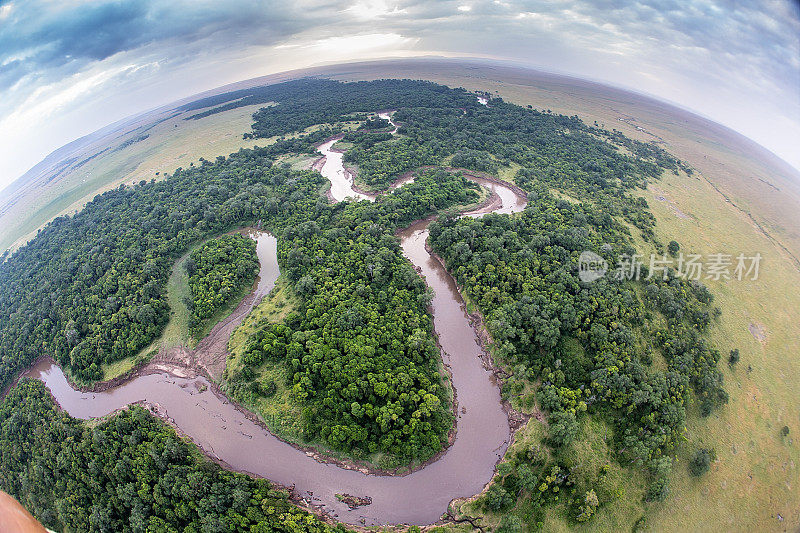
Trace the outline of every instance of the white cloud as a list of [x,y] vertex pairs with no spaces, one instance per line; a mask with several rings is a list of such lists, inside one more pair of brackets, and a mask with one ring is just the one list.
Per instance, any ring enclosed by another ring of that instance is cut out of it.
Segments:
[[0,7],[0,20],[4,20],[10,16],[14,8],[14,3],[10,2],[1,6]]
[[383,0],[367,0],[357,2],[349,7],[345,11],[354,16],[360,20],[373,20],[406,13],[406,9],[401,9],[396,5],[391,5],[387,2]]

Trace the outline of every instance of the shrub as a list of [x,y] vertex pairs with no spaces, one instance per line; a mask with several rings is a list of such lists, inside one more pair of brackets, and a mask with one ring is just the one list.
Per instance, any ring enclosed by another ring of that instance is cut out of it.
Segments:
[[493,511],[500,511],[508,507],[514,503],[514,498],[501,486],[495,483],[487,491],[484,497],[484,504],[487,509]]
[[689,470],[691,475],[697,477],[701,476],[709,470],[711,462],[715,459],[715,454],[713,450],[701,448],[693,456],[689,463]]
[[578,424],[575,416],[572,412],[564,411],[559,411],[554,413],[550,417],[550,440],[553,445],[557,447],[565,446],[571,443],[577,434],[578,430]]
[[677,255],[678,251],[680,250],[680,246],[678,242],[677,242],[673,240],[671,241],[670,241],[667,248],[669,253],[673,257]]
[[599,504],[599,501],[595,491],[590,489],[590,490],[586,492],[582,503],[578,506],[576,520],[579,522],[586,522],[594,515]]

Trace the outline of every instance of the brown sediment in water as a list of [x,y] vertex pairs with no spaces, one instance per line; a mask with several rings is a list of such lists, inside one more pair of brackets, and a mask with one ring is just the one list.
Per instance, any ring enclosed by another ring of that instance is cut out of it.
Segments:
[[46,533],[47,531],[15,498],[3,491],[0,491],[0,531],[6,532],[23,533]]

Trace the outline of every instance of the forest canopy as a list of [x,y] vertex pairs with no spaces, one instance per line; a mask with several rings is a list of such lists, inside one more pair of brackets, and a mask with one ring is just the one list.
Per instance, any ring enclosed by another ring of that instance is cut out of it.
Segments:
[[[655,220],[640,191],[665,172],[691,171],[661,148],[565,116],[524,108],[493,97],[485,107],[469,91],[404,79],[346,83],[313,78],[213,96],[182,107],[198,118],[244,105],[270,104],[256,112],[250,138],[278,138],[269,147],[242,151],[175,172],[165,178],[103,193],[74,216],[58,217],[0,267],[0,386],[42,354],[49,354],[82,383],[103,379],[102,366],[136,354],[160,335],[169,315],[164,287],[175,260],[205,240],[247,225],[260,224],[277,236],[279,264],[301,304],[280,323],[261,322],[247,344],[242,365],[229,372],[229,391],[242,402],[271,393],[258,378],[267,366],[281,365],[309,436],[357,457],[379,452],[395,464],[428,458],[442,448],[452,424],[447,386],[440,373],[425,285],[400,250],[396,231],[412,221],[477,201],[475,186],[451,167],[502,174],[527,193],[529,204],[522,214],[460,219],[443,215],[430,229],[430,243],[486,321],[496,362],[509,371],[502,393],[543,410],[548,420],[547,452],[517,457],[498,475],[482,503],[494,513],[518,509],[530,519],[564,487],[577,521],[584,521],[609,500],[597,482],[579,482],[564,458],[588,418],[606,421],[613,429],[614,457],[649,474],[649,500],[664,500],[675,448],[679,445],[690,403],[696,400],[704,416],[727,401],[716,351],[707,334],[718,313],[708,289],[670,272],[636,282],[606,277],[588,285],[577,278],[579,253],[592,250],[615,268],[621,255],[634,255],[636,236],[664,251],[653,231]],[[370,202],[329,203],[323,195],[327,182],[320,174],[272,164],[282,154],[313,152],[315,145],[340,133],[350,145],[345,157],[365,185],[384,191],[405,172],[417,172],[414,182]],[[224,280],[241,287],[251,271],[252,248],[216,239],[194,254],[193,290],[197,324],[217,310]],[[50,411],[36,385],[25,382],[14,394],[34,397],[27,414],[74,436],[90,431]],[[46,445],[34,433],[17,431],[3,434],[14,453]],[[135,409],[118,417],[132,434],[155,423]],[[88,517],[52,514],[50,522],[85,524],[95,514],[88,503],[78,504]],[[2,482],[17,493],[41,494],[21,483],[14,465]],[[382,120],[367,121],[370,113],[393,109],[398,131],[392,136]],[[215,246],[229,246],[236,259],[225,263]],[[72,488],[41,481],[62,497]],[[22,502],[46,514],[43,500]],[[133,453],[135,445],[108,453]],[[19,456],[23,466],[36,458]]]
[[189,326],[195,335],[203,330],[208,322],[214,315],[234,298],[252,285],[256,277],[259,267],[255,241],[240,234],[233,234],[210,240],[192,252],[186,264],[186,269],[189,276],[189,287],[191,295]]
[[16,498],[47,527],[57,531],[116,532],[173,531],[196,532],[221,532],[235,531],[305,533],[345,532],[342,526],[330,526],[290,503],[286,492],[271,486],[268,481],[224,470],[201,455],[197,448],[181,439],[173,430],[140,406],[133,406],[93,427],[60,411],[42,382],[25,378],[0,403],[0,486]]

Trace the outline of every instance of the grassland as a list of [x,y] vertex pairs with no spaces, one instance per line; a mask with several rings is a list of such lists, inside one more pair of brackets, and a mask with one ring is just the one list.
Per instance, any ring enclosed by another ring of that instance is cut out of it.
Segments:
[[[276,385],[275,394],[268,398],[260,397],[256,398],[247,406],[258,413],[274,433],[292,442],[303,442],[301,407],[292,401],[290,387],[287,386],[287,375],[289,371],[283,362],[274,363],[267,362],[257,372],[257,381],[264,383],[271,381]],[[262,322],[281,323],[289,312],[297,308],[299,302],[285,276],[281,275],[277,280],[274,288],[250,314],[231,336],[228,347],[230,354],[226,367],[226,378],[234,371],[242,367],[241,358],[247,346],[248,340],[254,333]]]
[[[676,238],[684,250],[702,254],[725,253],[752,255],[757,252],[763,255],[758,280],[706,281],[722,311],[722,317],[712,330],[712,339],[725,356],[733,347],[741,351],[741,360],[733,369],[723,362],[730,403],[708,418],[692,416],[687,425],[687,444],[678,456],[682,463],[672,478],[673,494],[664,504],[651,509],[648,524],[653,531],[676,530],[736,530],[769,531],[796,530],[800,520],[800,448],[796,442],[800,430],[800,396],[795,388],[800,381],[800,319],[800,273],[778,247],[753,225],[752,219],[724,199],[705,179],[682,176],[666,176],[658,185],[658,193],[649,190],[645,195],[658,221],[656,234],[665,242]],[[685,467],[689,452],[699,447],[714,447],[718,456],[709,473],[701,479],[690,478]],[[761,341],[750,331],[753,326],[763,330],[765,338]],[[779,431],[785,425],[790,428],[789,437],[783,437]]]
[[[0,216],[0,250],[17,247],[33,237],[38,229],[57,216],[72,213],[80,209],[97,194],[115,188],[124,183],[129,184],[145,180],[156,179],[181,167],[188,167],[203,158],[212,160],[218,156],[225,156],[242,148],[268,144],[270,140],[244,140],[241,135],[250,130],[252,115],[260,106],[248,106],[196,120],[184,120],[188,113],[175,116],[155,125],[146,124],[121,137],[106,151],[82,165],[75,165],[57,178],[39,187]],[[80,156],[91,157],[92,152]]]

